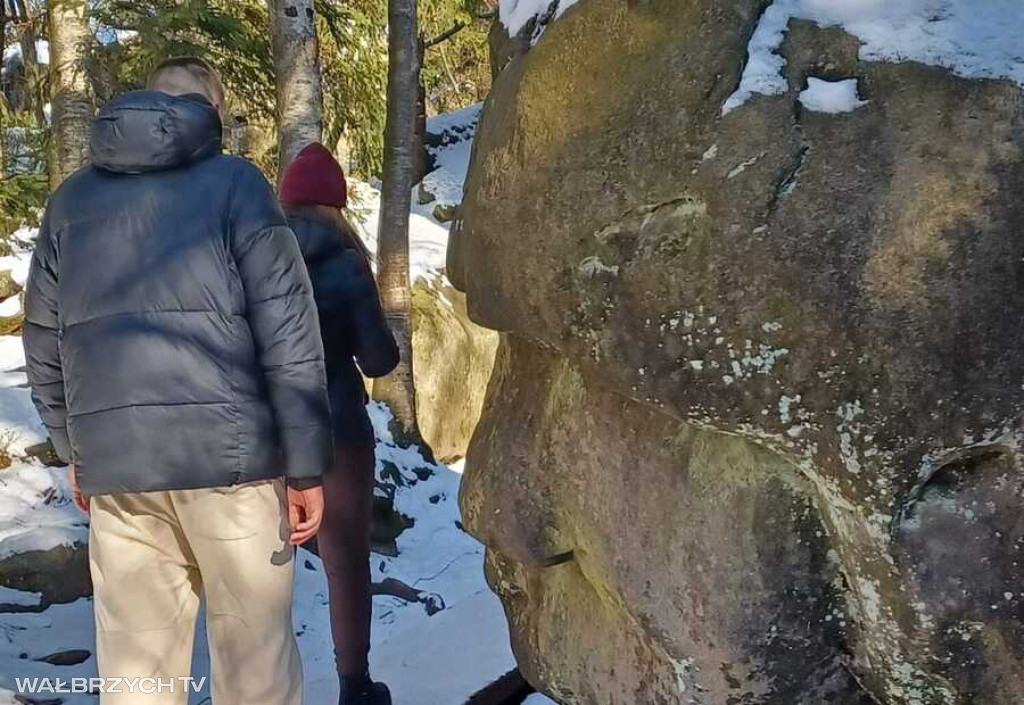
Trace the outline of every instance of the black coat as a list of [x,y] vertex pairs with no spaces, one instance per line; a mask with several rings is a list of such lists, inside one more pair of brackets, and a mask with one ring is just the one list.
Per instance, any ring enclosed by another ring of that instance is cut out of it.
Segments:
[[82,490],[91,494],[211,487],[274,477],[305,478],[320,476],[331,464],[330,429],[323,350],[310,282],[296,241],[265,177],[248,161],[220,154],[221,126],[217,111],[202,98],[138,91],[109,102],[93,122],[90,164],[69,178],[50,199],[39,236],[26,296],[25,346],[33,398],[61,458],[77,463]]
[[346,446],[373,446],[373,431],[365,407],[367,400],[362,374],[368,377],[379,377],[389,374],[399,363],[399,350],[382,312],[379,295],[373,276],[363,257],[343,236],[330,221],[305,212],[288,212],[288,220],[297,238],[313,283],[325,349],[334,442]]

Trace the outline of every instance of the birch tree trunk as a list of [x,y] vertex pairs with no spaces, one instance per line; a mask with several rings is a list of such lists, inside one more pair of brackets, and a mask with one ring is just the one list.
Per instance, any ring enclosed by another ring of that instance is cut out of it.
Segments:
[[313,0],[268,0],[272,44],[275,72],[279,153],[279,179],[299,151],[310,143],[321,141],[323,128],[321,76]]
[[415,143],[419,66],[416,0],[388,0],[389,31],[389,59],[383,180],[378,243],[378,281],[385,313],[398,342],[401,354],[400,366],[389,376],[375,381],[373,397],[388,404],[394,414],[399,432],[410,440],[418,439],[415,406],[410,316],[409,239],[409,216],[413,171],[415,167]]
[[90,128],[94,107],[86,69],[86,62],[91,34],[88,22],[88,0],[48,0],[50,55],[50,84],[52,111],[51,149],[49,170],[51,190],[55,190],[65,179],[86,162]]

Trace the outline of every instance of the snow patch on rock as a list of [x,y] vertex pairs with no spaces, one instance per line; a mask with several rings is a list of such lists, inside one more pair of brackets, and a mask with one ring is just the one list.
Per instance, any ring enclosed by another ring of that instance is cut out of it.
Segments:
[[738,88],[722,107],[723,115],[743,104],[755,94],[776,95],[786,92],[786,82],[781,73],[786,61],[778,53],[790,20],[795,18],[811,20],[823,26],[840,26],[861,40],[860,58],[864,60],[897,62],[914,61],[944,67],[965,78],[1008,78],[1024,86],[1024,54],[1020,50],[1019,28],[1024,26],[1024,3],[1017,0],[904,0],[776,0],[765,11],[748,45],[749,59]]
[[[510,36],[516,36],[532,19],[550,17],[549,21],[560,18],[569,8],[576,4],[577,0],[499,0],[499,18]],[[544,29],[537,27],[531,40],[535,43]]]
[[799,99],[804,108],[810,111],[832,114],[854,111],[868,102],[859,98],[857,79],[849,79],[838,81],[829,81],[812,77],[808,77],[808,88],[800,93]]

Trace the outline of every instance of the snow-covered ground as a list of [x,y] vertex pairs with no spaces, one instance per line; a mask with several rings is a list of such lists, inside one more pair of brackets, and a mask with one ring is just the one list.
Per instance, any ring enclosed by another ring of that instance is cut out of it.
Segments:
[[[37,59],[40,64],[49,65],[49,42],[45,40],[38,40],[36,43],[36,49]],[[14,59],[20,59],[22,56],[22,48],[20,43],[14,43],[5,48],[3,54],[3,64]]]
[[778,53],[790,19],[797,18],[812,20],[823,26],[840,26],[861,40],[860,58],[872,61],[913,61],[945,67],[962,76],[976,78],[1008,78],[1024,86],[1024,54],[1021,50],[1020,30],[1024,25],[1024,3],[1019,0],[810,0],[775,0],[765,11],[748,46],[749,58],[738,89],[724,104],[723,114],[741,105],[754,94],[775,95],[783,93],[787,88],[782,72],[786,60]]
[[[43,467],[17,458],[10,468],[0,471],[0,559],[31,550],[45,550],[60,545],[70,546],[86,541],[87,524],[66,500],[67,488],[63,472]],[[26,448],[46,438],[31,400],[24,371],[24,354],[20,336],[0,336],[0,446],[14,457],[23,456]],[[14,255],[0,258],[0,271],[10,271],[14,281],[22,286],[27,281],[31,253],[23,250]],[[21,308],[20,297],[15,296],[0,304],[1,315],[16,315]],[[22,230],[15,234],[15,239],[28,243],[33,242],[33,231]]]
[[[483,547],[462,530],[457,502],[462,468],[428,463],[417,448],[397,447],[388,430],[389,411],[373,403],[370,409],[377,437],[379,492],[393,492],[395,509],[416,522],[396,538],[397,556],[372,555],[373,581],[396,580],[421,593],[415,602],[389,596],[375,596],[371,658],[373,674],[391,685],[395,702],[413,705],[457,705],[515,667],[501,604],[484,583]],[[87,542],[87,517],[72,504],[64,470],[50,469],[23,457],[26,448],[46,438],[32,405],[24,372],[24,355],[20,337],[0,336],[0,440],[16,458],[10,469],[0,470],[0,559],[26,551]],[[96,673],[91,599],[83,598],[71,604],[52,605],[40,612],[0,613],[0,705],[13,704],[18,678],[88,678]],[[337,700],[328,615],[326,578],[316,555],[300,549],[296,563],[294,619],[304,663],[307,703],[319,705]],[[430,277],[443,271],[448,228],[433,219],[427,206],[416,206],[412,217],[411,252],[413,276]],[[457,204],[468,160],[469,140],[453,138],[435,154],[440,170],[431,175],[435,183],[446,185],[442,196]],[[371,247],[375,245],[379,193],[365,184],[358,193],[362,227]],[[11,257],[0,258],[0,271],[10,270],[14,279],[23,284],[27,278],[32,232],[22,230],[17,238],[30,244]],[[453,134],[471,134],[480,107],[440,118],[435,130],[453,126]],[[41,596],[0,587],[0,605],[39,606]],[[200,624],[193,675],[198,678],[209,674],[208,649]],[[74,650],[85,652],[77,665],[51,665],[45,657]],[[87,694],[59,695],[67,705],[96,703],[95,697]],[[209,682],[191,701],[201,703],[209,694]],[[18,298],[0,304],[17,312]]]
[[[448,225],[440,223],[432,216],[436,205],[454,206],[461,203],[475,129],[483,104],[477,104],[456,112],[427,118],[427,131],[430,135],[441,135],[441,146],[429,149],[438,167],[424,178],[423,185],[436,199],[426,204],[419,203],[419,185],[413,189],[410,219],[410,275],[413,280],[420,278],[431,280],[444,273],[448,239]],[[380,208],[380,193],[374,184],[355,182],[351,186],[352,196],[349,206],[354,221],[371,251],[376,251],[378,234],[378,216]]]
[[423,189],[433,195],[438,203],[449,206],[455,206],[461,203],[463,196],[463,186],[468,170],[473,139],[482,110],[483,104],[478,103],[456,112],[428,118],[427,125],[428,134],[441,135],[439,146],[427,148],[435,163],[435,170],[426,175],[422,182]]

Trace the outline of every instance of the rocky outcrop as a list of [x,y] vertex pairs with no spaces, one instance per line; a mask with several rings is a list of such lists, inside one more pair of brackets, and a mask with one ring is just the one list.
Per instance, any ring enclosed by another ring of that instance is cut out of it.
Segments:
[[24,323],[24,315],[21,297],[23,288],[14,280],[10,270],[0,271],[0,300],[6,305],[9,299],[13,301],[13,297],[18,296],[16,311],[9,315],[0,315],[0,335],[20,334]]
[[497,334],[470,321],[466,308],[465,294],[455,290],[441,275],[431,280],[417,279],[412,290],[412,310],[414,365],[418,422],[420,433],[438,459],[447,462],[464,457],[474,429],[479,418],[498,343]]
[[[466,526],[489,546],[489,580],[506,604],[520,667],[533,684],[567,703],[605,703],[1000,705],[1017,702],[1024,679],[1024,533],[1021,413],[1024,408],[1024,325],[1020,317],[1024,253],[1024,97],[1009,81],[963,79],[943,69],[910,63],[874,63],[858,59],[857,40],[842,31],[793,20],[782,48],[789,91],[721,113],[737,83],[763,2],[583,1],[550,26],[532,50],[507,51],[479,126],[448,273],[467,292],[471,318],[504,334],[483,415],[470,449],[462,500]],[[809,77],[856,79],[864,106],[836,115],[804,111],[796,98]]]
[[22,591],[41,593],[40,606],[44,608],[52,603],[67,603],[92,594],[91,578],[89,573],[88,550],[85,544],[77,543],[72,546],[61,545],[45,550],[35,550],[11,555],[0,559],[0,586]]

